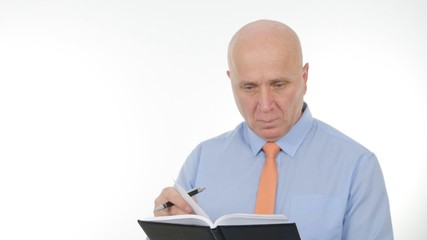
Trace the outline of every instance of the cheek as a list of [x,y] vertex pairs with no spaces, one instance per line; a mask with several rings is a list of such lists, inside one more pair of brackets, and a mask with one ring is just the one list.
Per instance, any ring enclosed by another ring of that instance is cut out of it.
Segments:
[[301,100],[300,101],[300,96],[294,92],[293,93],[285,95],[276,101],[277,106],[284,115],[289,117],[295,110],[295,109]]
[[293,120],[294,122],[295,118],[299,116],[302,109],[303,101],[304,101],[303,98],[304,94],[301,92],[295,92],[292,94],[293,95],[288,97],[282,106],[282,109],[286,111],[286,113],[288,120],[292,122]]
[[255,115],[257,104],[257,102],[250,98],[244,97],[239,97],[236,102],[241,113],[244,117],[245,119],[248,118],[253,117],[254,113]]

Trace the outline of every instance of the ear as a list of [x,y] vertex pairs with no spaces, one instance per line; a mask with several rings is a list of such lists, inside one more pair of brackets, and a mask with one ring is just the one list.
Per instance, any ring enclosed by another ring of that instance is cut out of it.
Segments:
[[228,78],[229,78],[232,79],[230,78],[231,74],[229,70],[227,70],[227,73],[226,71]]
[[303,78],[306,84],[308,77],[309,65],[310,64],[306,63],[303,68]]
[[303,68],[303,75],[304,87],[305,93],[307,90],[307,83],[308,77],[309,65],[310,64],[306,63]]

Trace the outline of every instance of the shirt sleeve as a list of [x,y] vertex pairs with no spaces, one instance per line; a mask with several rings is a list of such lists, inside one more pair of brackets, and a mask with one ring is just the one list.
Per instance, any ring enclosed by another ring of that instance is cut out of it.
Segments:
[[362,239],[367,240],[388,240],[393,239],[393,234],[389,207],[389,203],[383,176],[379,163],[375,155],[371,153],[367,156],[362,157],[359,161],[353,173],[352,179],[346,212],[343,224],[343,231],[342,240]]
[[199,161],[201,149],[201,145],[198,145],[190,154],[184,163],[178,175],[177,182],[180,186],[182,186],[185,190],[189,190],[195,188],[196,177],[197,175],[197,170],[199,165]]

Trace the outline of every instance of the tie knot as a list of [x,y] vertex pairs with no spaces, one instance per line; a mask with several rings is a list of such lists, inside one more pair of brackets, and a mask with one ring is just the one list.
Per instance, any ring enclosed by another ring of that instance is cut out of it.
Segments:
[[267,142],[263,147],[263,149],[266,154],[267,158],[271,158],[275,159],[276,157],[276,156],[280,150],[280,147],[276,144],[271,142]]

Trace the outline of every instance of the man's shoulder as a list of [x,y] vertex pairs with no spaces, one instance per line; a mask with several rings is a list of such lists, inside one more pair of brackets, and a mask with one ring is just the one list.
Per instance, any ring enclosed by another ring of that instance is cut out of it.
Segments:
[[315,124],[317,127],[317,134],[322,138],[326,138],[330,141],[333,141],[341,147],[347,147],[354,148],[358,149],[362,151],[366,151],[370,152],[370,150],[368,149],[363,145],[346,134],[334,127],[320,120],[316,119],[315,120]]
[[220,145],[225,144],[236,141],[241,141],[242,139],[242,131],[244,126],[244,122],[243,122],[239,124],[232,130],[230,130],[213,137],[207,139],[201,142],[200,145]]
[[245,129],[246,125],[243,121],[242,123],[238,124],[234,129],[223,133],[211,138],[209,138],[199,143],[195,150],[200,154],[202,153],[210,155],[212,154],[216,154],[220,152],[229,151],[236,151],[236,149],[241,149],[247,147],[247,143],[244,136],[245,134]]

